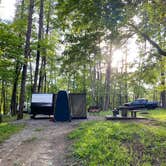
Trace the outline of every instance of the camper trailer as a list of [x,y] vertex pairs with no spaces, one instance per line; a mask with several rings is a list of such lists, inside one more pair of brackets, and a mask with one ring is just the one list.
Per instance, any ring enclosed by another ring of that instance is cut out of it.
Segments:
[[31,108],[30,115],[31,113],[33,118],[38,114],[48,115],[50,115],[48,116],[53,115],[54,111],[55,103],[55,98],[54,94],[43,94],[37,93],[39,94],[32,94],[31,104]]

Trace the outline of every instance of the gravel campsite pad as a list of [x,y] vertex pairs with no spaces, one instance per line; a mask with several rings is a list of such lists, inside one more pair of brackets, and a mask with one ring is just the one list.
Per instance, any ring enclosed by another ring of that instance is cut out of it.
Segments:
[[[25,123],[26,125],[25,129],[19,133],[14,135],[9,139],[4,142],[5,143],[0,144],[0,166],[59,166],[70,165],[66,159],[67,152],[68,148],[68,146],[70,143],[68,139],[67,140],[67,135],[74,129],[82,122],[87,120],[74,120],[71,122],[58,122],[54,123],[48,119],[32,119],[28,120],[24,120],[18,123]],[[92,117],[93,118],[88,118],[88,120],[94,120],[96,119]]]

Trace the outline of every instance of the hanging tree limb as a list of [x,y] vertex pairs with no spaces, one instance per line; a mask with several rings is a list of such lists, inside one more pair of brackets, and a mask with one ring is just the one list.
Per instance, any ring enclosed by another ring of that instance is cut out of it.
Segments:
[[165,56],[166,56],[166,51],[164,50],[154,41],[145,33],[140,31],[137,26],[136,26],[133,24],[127,24],[130,26],[133,28],[134,28],[135,31],[139,34],[146,40],[154,47],[155,47],[160,55]]

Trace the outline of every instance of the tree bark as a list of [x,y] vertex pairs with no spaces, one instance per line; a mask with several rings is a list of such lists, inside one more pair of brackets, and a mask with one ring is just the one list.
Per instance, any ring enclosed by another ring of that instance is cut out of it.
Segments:
[[[41,91],[45,92],[46,90],[45,85],[47,84],[45,83],[44,83],[46,75],[46,63],[47,57],[46,59],[47,54],[47,50],[48,49],[44,48],[44,56],[42,58],[42,64],[40,70],[40,75],[39,79],[38,92],[43,92]],[[49,7],[46,20],[47,22],[46,26],[46,30],[45,34],[46,33],[45,37],[46,39],[48,38],[50,23],[51,6],[51,0],[49,3]]]
[[86,65],[84,63],[83,68],[83,93],[86,93],[86,73],[85,75],[86,69]]
[[2,94],[3,108],[3,113],[5,116],[7,112],[7,108],[6,103],[7,105],[6,100],[6,96],[5,83],[6,83],[3,79],[2,81]]
[[128,69],[128,58],[127,45],[126,47],[125,60],[125,103],[129,102],[128,101],[128,83],[127,79]]
[[39,23],[38,38],[37,50],[36,59],[36,65],[34,79],[33,92],[36,92],[37,90],[37,86],[39,71],[39,66],[41,51],[41,45],[40,43],[42,38],[43,32],[43,18],[44,4],[44,0],[40,0],[40,8],[39,19]]
[[32,27],[32,18],[34,6],[34,0],[29,0],[29,7],[28,22],[26,36],[26,40],[24,52],[24,58],[25,58],[22,72],[21,87],[20,94],[19,111],[17,117],[17,119],[22,119],[23,117],[23,112],[25,97],[25,88],[26,84],[27,72],[27,61],[30,54],[30,42]]
[[161,63],[160,61],[161,65],[161,84],[164,89],[161,93],[160,95],[161,97],[161,104],[162,108],[166,108],[166,96],[165,83],[165,75],[164,66],[164,62],[161,58]]
[[[16,115],[17,111],[17,106],[18,102],[17,99],[17,95],[18,81],[22,66],[19,60],[19,58],[17,58],[16,61],[15,71],[14,76],[14,80],[12,92],[11,102],[10,104],[11,114],[12,116]],[[22,0],[21,4],[20,19],[23,19],[24,9],[24,0]],[[21,33],[19,33],[19,37],[21,38],[22,37]],[[20,48],[22,48],[22,45],[20,45]]]
[[111,70],[111,66],[110,61],[107,65],[106,74],[105,87],[106,87],[105,92],[105,98],[104,107],[104,111],[108,110],[110,102],[110,80]]
[[104,107],[104,111],[108,110],[110,103],[110,96],[111,84],[110,86],[111,82],[111,70],[112,56],[112,43],[110,46],[110,55],[107,60],[107,67],[106,72],[105,87],[105,96]]
[[11,104],[11,114],[12,116],[16,115],[17,111],[17,103],[18,105],[17,100],[17,90],[19,77],[21,69],[21,65],[17,59],[15,71],[15,75],[14,80],[12,93]]

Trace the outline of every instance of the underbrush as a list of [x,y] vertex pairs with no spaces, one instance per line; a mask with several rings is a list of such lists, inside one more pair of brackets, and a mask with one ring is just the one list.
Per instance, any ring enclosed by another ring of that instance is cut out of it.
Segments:
[[18,132],[25,127],[24,126],[23,124],[19,124],[17,125],[5,123],[1,123],[0,126],[0,143],[1,143],[5,140],[9,138],[12,134],[14,134]]
[[105,122],[87,122],[89,123],[84,123],[77,129],[70,134],[69,138],[73,140],[74,144],[72,148],[73,156],[77,164],[74,165],[96,166],[94,165],[119,166],[126,166],[130,165],[145,166],[157,165],[164,166],[166,162],[166,128],[162,126],[154,126],[137,123]]

